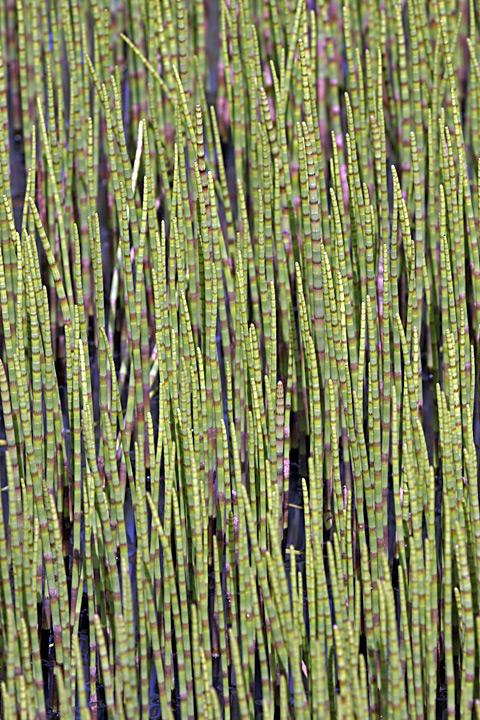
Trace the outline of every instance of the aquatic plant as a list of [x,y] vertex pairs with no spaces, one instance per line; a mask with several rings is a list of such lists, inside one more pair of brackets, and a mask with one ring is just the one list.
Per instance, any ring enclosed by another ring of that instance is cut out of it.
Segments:
[[2,718],[283,718],[480,718],[480,565],[478,341],[480,332],[478,19],[474,1],[317,3],[135,0],[9,0],[0,7],[0,465],[3,520],[0,524],[0,713]]

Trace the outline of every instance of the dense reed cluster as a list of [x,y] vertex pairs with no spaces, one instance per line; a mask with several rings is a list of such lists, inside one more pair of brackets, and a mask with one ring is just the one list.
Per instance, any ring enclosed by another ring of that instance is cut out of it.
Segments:
[[480,718],[480,601],[479,414],[480,260],[479,235],[480,75],[479,18],[473,0],[397,1],[277,0],[5,0],[0,7],[0,492],[0,712],[2,719],[242,719]]

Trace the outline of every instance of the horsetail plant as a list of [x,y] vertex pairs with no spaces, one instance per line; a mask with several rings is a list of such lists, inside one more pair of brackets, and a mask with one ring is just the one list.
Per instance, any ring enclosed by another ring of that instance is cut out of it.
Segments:
[[0,717],[27,720],[70,717],[122,719],[375,718],[406,720],[480,717],[480,556],[478,344],[480,340],[479,157],[479,19],[475,2],[304,2],[125,0],[15,0],[0,7],[0,465],[2,520],[0,524]]

